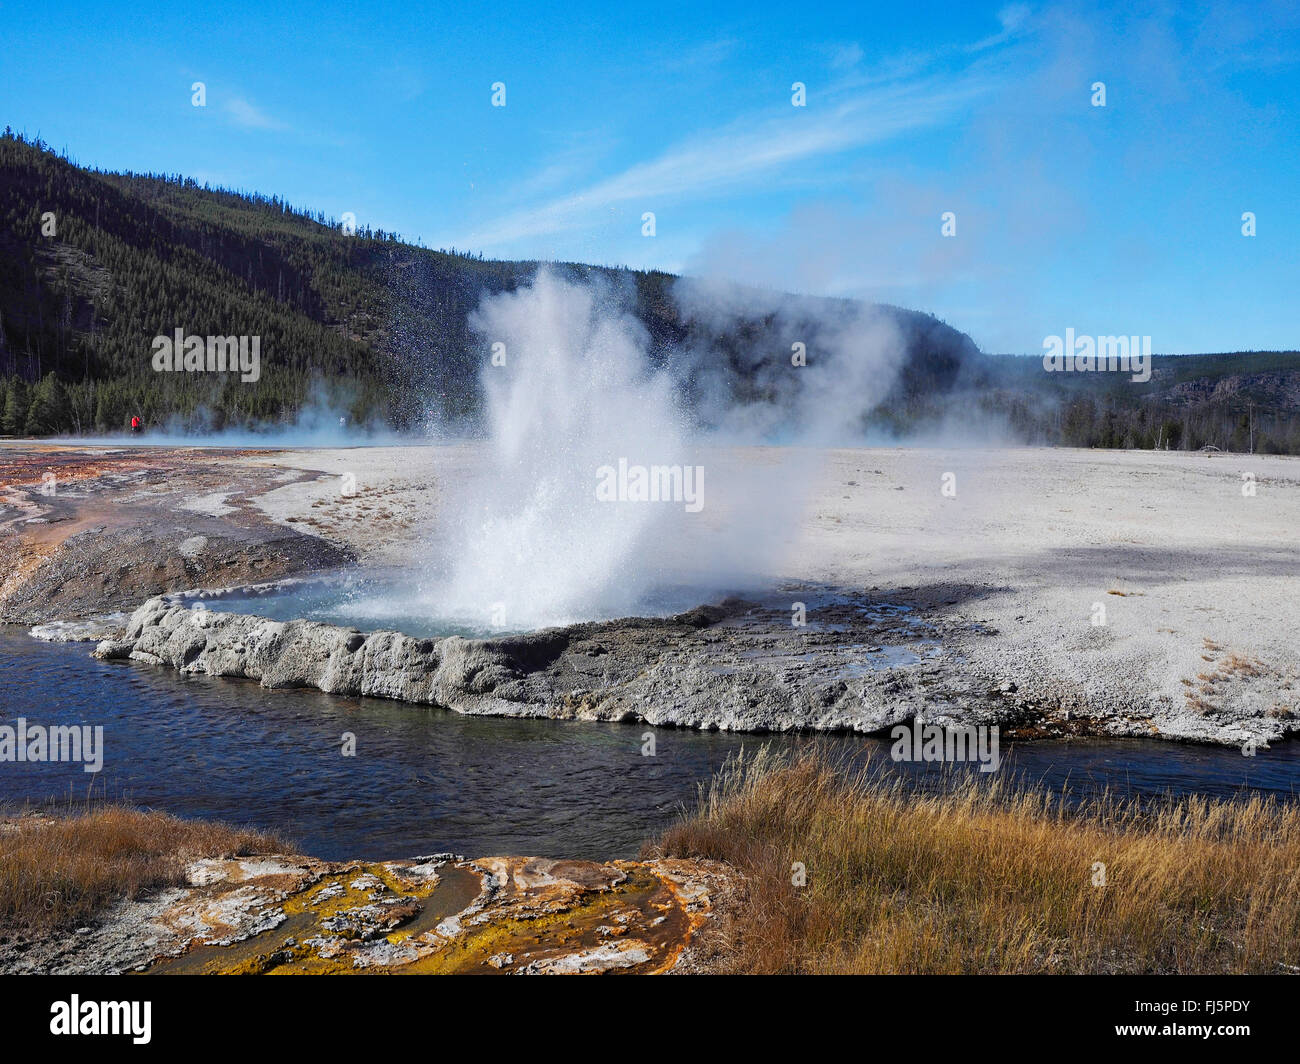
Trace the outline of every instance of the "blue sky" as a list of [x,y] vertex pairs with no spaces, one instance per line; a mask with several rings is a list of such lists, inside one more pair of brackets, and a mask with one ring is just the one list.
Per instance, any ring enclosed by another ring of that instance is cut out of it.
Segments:
[[[927,310],[969,332],[986,351],[1041,352],[1044,336],[1061,333],[1151,335],[1157,352],[1300,347],[1300,16],[1293,3],[1157,5],[1135,14],[1129,4],[922,3],[564,4],[319,4],[296,15],[271,4],[111,5],[64,0],[58,5],[0,4],[6,40],[0,74],[0,119],[95,167],[184,173],[203,181],[270,194],[425,242],[503,257],[555,258],[685,271],[800,291],[869,298]],[[207,107],[191,106],[192,82],[206,83]],[[1107,107],[1091,106],[1093,82],[1106,83]],[[807,85],[807,106],[791,106],[792,83]],[[1241,235],[1243,211],[1256,213],[1257,236]],[[941,236],[942,212],[956,213],[956,236]],[[492,83],[506,84],[506,107],[491,106]],[[642,236],[642,212],[656,213],[656,235]]]

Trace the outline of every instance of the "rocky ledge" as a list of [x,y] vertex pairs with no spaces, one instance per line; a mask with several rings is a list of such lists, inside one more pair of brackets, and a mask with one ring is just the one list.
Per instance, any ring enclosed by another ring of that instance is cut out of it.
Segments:
[[714,898],[726,892],[735,873],[715,862],[672,860],[595,862],[506,856],[465,862],[448,854],[385,862],[326,862],[303,856],[275,855],[193,861],[187,868],[188,885],[117,903],[92,925],[69,935],[20,944],[0,965],[7,972],[195,974],[365,974],[402,973],[563,974],[607,973],[652,974],[701,969],[700,931],[714,913]]
[[646,722],[651,725],[751,731],[846,730],[875,734],[915,718],[950,727],[998,724],[1009,739],[1071,734],[1150,737],[1260,747],[1300,730],[1297,678],[1217,646],[1200,661],[1205,671],[1184,697],[1135,694],[1099,678],[1069,681],[1039,668],[1034,660],[998,654],[994,632],[949,618],[940,604],[896,605],[859,595],[804,588],[793,593],[807,608],[807,624],[792,626],[788,596],[769,602],[730,600],[667,618],[637,618],[582,624],[493,639],[421,639],[386,630],[372,633],[310,621],[278,622],[255,616],[186,608],[158,596],[132,613],[123,638],[101,641],[94,654],[101,659],[127,659],[205,675],[253,679],[270,688],[307,687],[325,692],[437,705],[467,714]]

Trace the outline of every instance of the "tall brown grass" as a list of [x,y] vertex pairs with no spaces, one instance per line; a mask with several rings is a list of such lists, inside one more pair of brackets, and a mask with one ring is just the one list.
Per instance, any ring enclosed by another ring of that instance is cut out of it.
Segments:
[[285,852],[289,847],[276,837],[211,822],[181,820],[164,814],[110,804],[63,816],[18,816],[0,821],[0,933],[42,933],[79,925],[107,904],[124,897],[136,897],[141,891],[184,883],[186,863],[201,857],[235,856],[258,852]]
[[[668,831],[647,853],[726,860],[744,874],[741,895],[717,922],[713,950],[723,970],[750,973],[1223,973],[1300,971],[1300,809],[1270,800],[1187,798],[1146,806],[1104,797],[1073,805],[1033,788],[963,777],[935,794],[919,794],[897,778],[866,769],[851,774],[815,749],[787,759],[767,752],[728,764],[701,795],[699,809]],[[807,885],[792,886],[795,861],[806,866]]]

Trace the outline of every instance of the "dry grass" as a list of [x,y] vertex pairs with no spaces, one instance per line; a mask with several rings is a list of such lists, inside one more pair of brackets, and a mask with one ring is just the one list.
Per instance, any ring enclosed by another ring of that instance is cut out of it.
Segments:
[[1235,674],[1250,677],[1258,676],[1265,672],[1265,667],[1261,661],[1235,651],[1229,653],[1226,659],[1219,667],[1220,673],[1227,675]]
[[111,805],[64,816],[20,816],[0,822],[0,933],[39,933],[79,925],[100,908],[120,898],[136,896],[141,891],[182,883],[187,862],[202,857],[233,856],[259,852],[284,852],[290,848],[278,838],[217,823],[181,820],[164,814]]
[[[1199,685],[1195,691],[1189,690],[1183,693],[1188,707],[1203,717],[1222,710],[1222,700],[1231,699],[1235,686],[1260,677],[1272,678],[1275,674],[1260,660],[1236,651],[1228,652],[1221,661],[1218,656],[1225,649],[1207,638],[1202,641],[1211,654],[1201,654],[1201,658],[1214,667],[1195,675]],[[1182,683],[1189,688],[1197,686],[1191,679],[1183,678]],[[1270,709],[1269,716],[1279,716]]]
[[[745,874],[744,895],[717,927],[723,969],[748,973],[1279,972],[1300,967],[1300,809],[1263,800],[1171,800],[1143,810],[1132,803],[1103,798],[1071,810],[1049,794],[963,777],[939,795],[922,795],[874,772],[844,773],[816,751],[787,761],[762,752],[754,759],[730,763],[702,796],[699,811],[671,829],[649,853],[724,859]],[[807,886],[792,886],[793,863],[807,867]],[[1105,864],[1106,886],[1093,885],[1098,861]]]

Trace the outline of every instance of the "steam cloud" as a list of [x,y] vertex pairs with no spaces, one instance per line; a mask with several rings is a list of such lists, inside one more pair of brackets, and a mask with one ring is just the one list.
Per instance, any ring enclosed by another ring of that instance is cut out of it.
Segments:
[[[692,606],[712,592],[755,589],[789,563],[792,540],[821,470],[825,445],[860,441],[863,415],[886,396],[903,357],[903,341],[889,319],[870,307],[826,300],[813,327],[806,307],[776,293],[697,281],[679,283],[675,293],[682,318],[703,338],[743,335],[743,322],[773,323],[781,346],[757,350],[736,344],[723,360],[710,339],[674,350],[664,368],[653,368],[648,335],[630,310],[630,293],[607,281],[574,283],[542,269],[531,284],[484,300],[470,322],[486,349],[504,343],[505,365],[485,364],[482,372],[488,452],[483,466],[451,490],[435,540],[450,575],[431,609],[459,619],[497,615],[496,623],[514,628]],[[670,503],[601,502],[596,495],[597,470],[622,460],[643,466],[704,467],[706,504],[699,514]],[[766,450],[758,462],[746,444],[776,440],[788,446]],[[792,365],[791,344],[806,344],[807,365]]]
[[482,373],[488,438],[486,467],[454,489],[449,508],[450,578],[443,607],[454,617],[499,611],[503,624],[532,626],[632,610],[660,579],[658,544],[671,537],[685,513],[673,505],[597,501],[596,469],[624,460],[643,466],[692,464],[689,427],[673,382],[665,373],[652,371],[646,356],[648,340],[638,320],[620,308],[616,291],[598,283],[579,286],[542,270],[531,285],[485,299],[470,324],[488,345],[504,343],[505,365],[486,364]]

